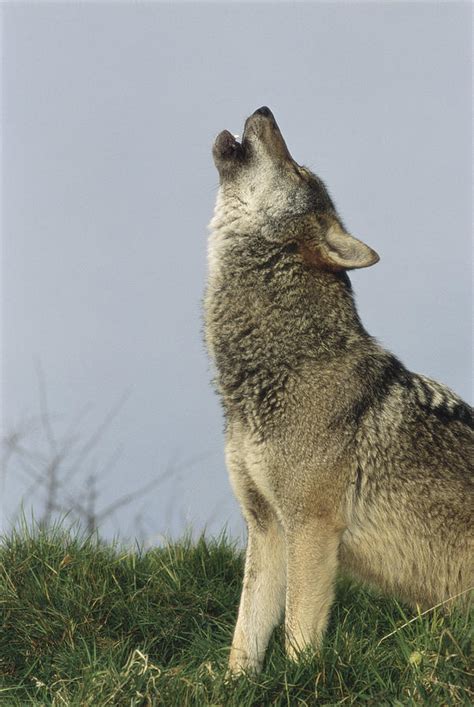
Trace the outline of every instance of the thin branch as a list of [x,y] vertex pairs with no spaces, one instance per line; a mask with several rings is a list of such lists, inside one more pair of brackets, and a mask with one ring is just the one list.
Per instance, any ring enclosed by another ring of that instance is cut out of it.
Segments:
[[41,486],[45,481],[43,476],[23,458],[19,456],[18,462],[23,472]]
[[40,463],[46,464],[48,462],[49,456],[46,456],[38,452],[31,452],[30,450],[23,446],[15,443],[7,442],[7,445],[12,445],[10,446],[12,453],[24,458]]
[[45,481],[41,478],[42,479],[36,480],[28,487],[23,496],[20,504],[19,505],[20,507],[25,504],[25,502],[29,497],[29,496],[37,490],[44,482]]
[[[178,478],[182,471],[208,456],[208,452],[197,455],[179,465],[171,464],[158,476],[142,486],[124,494],[98,511],[97,506],[99,495],[97,484],[99,477],[95,462],[86,483],[84,493],[74,493],[70,483],[72,477],[79,471],[84,472],[84,463],[90,464],[89,458],[98,445],[106,431],[121,409],[129,395],[129,390],[125,392],[105,417],[97,429],[82,443],[80,434],[74,434],[78,421],[83,418],[90,406],[83,408],[59,438],[55,435],[46,392],[45,378],[39,361],[37,367],[40,398],[40,414],[36,423],[38,430],[42,435],[39,444],[46,439],[47,444],[46,453],[35,452],[22,442],[25,435],[25,427],[10,434],[6,439],[3,456],[3,467],[9,466],[14,456],[20,471],[31,480],[19,508],[23,506],[26,499],[34,493],[39,493],[43,507],[42,524],[46,525],[50,523],[55,513],[73,513],[86,524],[89,531],[95,531],[99,524],[121,508],[144,496],[172,475]],[[118,446],[100,471],[101,476],[106,476],[113,469],[123,449]],[[143,526],[142,511],[135,517],[135,521]]]
[[47,397],[44,373],[42,367],[40,360],[36,360],[36,368],[39,386],[40,407],[41,419],[47,440],[53,453],[57,453],[57,440],[56,440],[51,422]]
[[47,524],[50,522],[52,514],[57,506],[56,499],[57,499],[60,483],[58,472],[61,464],[62,459],[61,456],[56,454],[51,460],[45,471],[45,482],[47,493],[46,498],[45,509],[43,514],[42,523]]
[[129,396],[129,392],[127,390],[121,397],[115,406],[111,409],[97,429],[90,437],[78,453],[76,461],[65,475],[63,480],[66,481],[70,480],[75,473],[80,469],[81,465],[96,446],[111,423],[118,414]]
[[130,503],[137,498],[143,495],[155,487],[174,471],[170,470],[167,474],[166,472],[159,477],[153,480],[136,491],[125,494],[98,513],[97,518],[98,524],[121,507]]
[[100,472],[100,477],[104,477],[112,471],[122,454],[123,450],[123,446],[119,445],[114,451],[108,460],[102,468]]
[[90,410],[92,406],[88,403],[82,407],[79,411],[72,419],[65,431],[63,439],[69,438],[72,432],[77,429],[79,425],[83,420],[86,415]]
[[[162,474],[137,490],[124,495],[112,503],[98,514],[98,521],[102,521],[119,508],[129,503],[143,495],[148,491],[155,487],[173,474],[179,473],[179,470],[175,467],[170,465]],[[182,464],[180,469],[186,468],[209,455],[207,453],[203,453]]]
[[64,507],[71,511],[75,512],[79,517],[84,516],[82,517],[87,517],[88,513],[87,507],[81,503],[78,499],[68,496],[67,499],[67,503]]

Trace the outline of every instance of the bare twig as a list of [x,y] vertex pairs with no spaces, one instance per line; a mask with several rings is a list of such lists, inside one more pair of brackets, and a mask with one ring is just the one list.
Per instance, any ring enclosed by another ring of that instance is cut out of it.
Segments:
[[[83,442],[76,426],[88,411],[89,405],[82,409],[62,434],[58,434],[54,424],[56,416],[51,415],[43,370],[39,361],[37,367],[40,403],[40,415],[17,428],[4,438],[2,464],[4,481],[7,467],[15,461],[17,468],[29,483],[20,506],[34,493],[41,493],[43,505],[40,524],[46,526],[50,524],[55,514],[72,514],[83,522],[89,532],[95,532],[100,525],[120,509],[129,505],[141,498],[172,476],[179,477],[182,470],[205,458],[207,454],[197,455],[179,465],[171,464],[160,474],[148,482],[122,495],[106,505],[100,504],[99,479],[109,474],[121,456],[121,446],[117,447],[107,461],[99,468],[92,454],[97,448],[107,430],[122,408],[129,394],[125,392],[104,418],[94,432]],[[72,477],[80,472],[84,475],[85,465],[92,466],[85,480],[83,493],[77,493],[71,486]],[[32,430],[41,433],[39,449],[26,443],[27,432]]]
[[41,522],[45,524],[48,524],[54,511],[57,506],[57,499],[61,482],[60,483],[59,471],[62,459],[62,457],[56,453],[51,459],[45,470],[46,499],[45,508]]
[[47,397],[44,373],[42,367],[41,362],[37,359],[36,367],[39,385],[40,411],[41,419],[45,433],[46,438],[53,454],[57,454],[57,442],[53,430],[51,422]]
[[70,480],[81,467],[81,466],[89,455],[101,440],[105,432],[122,408],[129,396],[129,392],[125,392],[113,408],[111,409],[97,429],[90,437],[82,447],[78,453],[75,463],[70,468],[64,478],[65,481]]

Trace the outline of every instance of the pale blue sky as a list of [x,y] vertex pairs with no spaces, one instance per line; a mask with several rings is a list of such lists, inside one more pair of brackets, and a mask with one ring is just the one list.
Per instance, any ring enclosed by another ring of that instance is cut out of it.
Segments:
[[[201,335],[200,305],[206,270],[206,234],[218,183],[210,152],[214,135],[225,127],[240,134],[245,117],[264,103],[272,108],[294,157],[324,178],[349,230],[381,253],[377,267],[351,275],[365,326],[412,369],[436,377],[470,400],[471,315],[470,10],[469,3],[316,3],[172,4],[151,3],[3,4],[2,195],[2,365],[3,415],[7,430],[38,409],[37,360],[44,370],[50,406],[60,432],[87,403],[91,407],[80,426],[84,434],[92,430],[127,390],[130,396],[83,472],[101,469],[118,444],[123,448],[114,469],[99,481],[104,504],[150,480],[171,462],[179,464],[198,456],[194,464],[103,525],[105,533],[133,533],[135,512],[142,510],[144,531],[150,538],[181,533],[184,523],[217,532],[226,522],[234,534],[242,528],[224,468],[221,411],[210,384],[210,373]],[[25,487],[13,468],[5,480],[3,510],[8,517]],[[80,492],[80,474],[70,488],[74,497]]]

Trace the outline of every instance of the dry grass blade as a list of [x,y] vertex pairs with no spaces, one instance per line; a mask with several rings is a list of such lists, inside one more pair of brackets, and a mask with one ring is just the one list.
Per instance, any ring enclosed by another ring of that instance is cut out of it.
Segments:
[[403,624],[388,634],[381,638],[377,644],[377,647],[384,641],[397,633],[406,627],[414,622],[418,621],[422,617],[428,614],[438,608],[450,602],[455,600],[460,597],[474,590],[474,585],[465,590],[444,600],[441,602],[427,609]]

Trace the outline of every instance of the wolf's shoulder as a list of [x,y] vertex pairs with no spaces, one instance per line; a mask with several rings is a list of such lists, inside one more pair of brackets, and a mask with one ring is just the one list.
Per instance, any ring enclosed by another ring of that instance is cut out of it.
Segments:
[[427,413],[432,414],[443,422],[447,423],[452,422],[460,422],[466,425],[471,429],[474,429],[474,409],[447,386],[424,375],[416,373],[409,373],[409,380],[413,396],[418,406]]
[[375,356],[365,357],[357,365],[357,375],[362,393],[352,406],[352,419],[357,422],[362,419],[369,410],[377,416],[396,418],[398,416],[407,422],[411,420],[417,424],[430,419],[446,425],[453,423],[461,423],[467,429],[474,430],[474,412],[472,407],[447,386],[424,375],[410,371],[396,356],[381,348],[376,350]]

